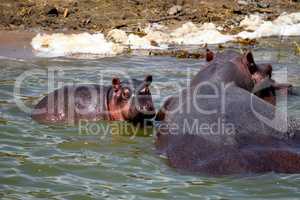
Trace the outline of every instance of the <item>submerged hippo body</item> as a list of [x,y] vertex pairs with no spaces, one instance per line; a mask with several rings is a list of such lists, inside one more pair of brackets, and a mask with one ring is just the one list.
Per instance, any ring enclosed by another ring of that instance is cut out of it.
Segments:
[[122,83],[117,79],[113,79],[111,86],[92,85],[66,86],[54,91],[43,98],[34,108],[32,114],[33,119],[41,123],[77,123],[81,120],[92,121],[107,120],[128,121],[136,123],[142,122],[146,119],[152,118],[154,116],[155,112],[149,87],[152,80],[152,76],[147,76],[144,81],[132,80],[132,84],[126,83]]
[[[227,61],[219,60],[217,64],[212,62],[213,66],[209,65],[197,74],[191,83],[191,87],[184,90],[176,96],[169,98],[163,106],[164,112],[160,111],[159,118],[161,122],[157,129],[156,141],[155,141],[157,152],[166,156],[168,162],[171,166],[181,170],[216,175],[243,173],[253,172],[257,173],[273,171],[277,172],[292,173],[300,172],[300,152],[298,152],[299,136],[295,129],[298,125],[292,124],[282,115],[277,113],[274,106],[250,92],[255,85],[251,77],[258,71],[258,67],[255,63],[251,55],[247,53]],[[230,72],[231,76],[225,73]]]

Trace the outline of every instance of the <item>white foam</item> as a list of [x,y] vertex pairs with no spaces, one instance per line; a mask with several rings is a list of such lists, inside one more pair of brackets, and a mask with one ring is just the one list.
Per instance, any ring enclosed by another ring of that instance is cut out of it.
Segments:
[[158,31],[159,30],[155,31],[149,31],[146,36],[143,37],[150,41],[154,41],[159,44],[165,44],[170,43],[170,35],[167,33],[162,31]]
[[224,43],[235,40],[239,38],[246,38],[253,39],[262,37],[277,36],[300,36],[300,11],[299,13],[283,14],[273,21],[268,21],[264,20],[262,15],[250,15],[240,22],[240,26],[246,30],[235,35],[225,34],[221,33],[222,27],[218,27],[212,23],[205,23],[200,26],[196,25],[192,22],[188,22],[176,29],[172,30],[160,24],[150,24],[143,30],[146,34],[144,37],[133,34],[127,34],[125,31],[116,29],[111,30],[108,34],[106,39],[102,33],[91,34],[87,33],[75,34],[39,34],[33,38],[32,43],[33,48],[43,56],[66,56],[74,54],[97,54],[105,56],[117,55],[123,52],[128,46],[132,49],[159,49],[167,48],[169,44],[184,45],[190,45],[213,44]]
[[143,31],[146,33],[152,32],[155,31],[167,31],[168,29],[169,28],[165,26],[157,23],[153,23],[149,24],[145,27]]
[[292,25],[300,23],[300,12],[296,13],[293,13],[289,14],[285,13],[281,14],[278,18],[274,20],[274,23],[280,25]]
[[67,34],[58,33],[54,34],[39,34],[33,38],[31,44],[33,48],[37,51],[39,56],[53,57],[64,56],[68,56],[74,54],[97,54],[107,56],[116,55],[123,52],[124,48],[121,46],[112,42],[106,40],[102,33],[91,34],[87,33],[73,34]]
[[114,41],[114,42],[123,44],[127,42],[128,38],[128,37],[125,31],[118,29],[114,29],[110,31],[107,36],[108,39]]
[[[150,32],[148,36],[146,37],[141,37],[137,35],[133,34],[131,34],[127,35],[125,31],[117,29],[114,29],[109,32],[107,37],[111,40],[118,43],[125,45],[131,48],[132,49],[154,49],[159,48],[161,47],[157,47],[151,44],[151,41],[157,40],[158,36],[154,35],[155,36],[151,37],[151,34],[155,32]],[[163,42],[163,40],[159,40],[158,44],[159,43]]]
[[233,36],[229,35],[225,35],[218,31],[216,26],[214,24],[210,23],[206,23],[199,27],[190,22],[185,24],[180,28],[176,29],[175,31],[171,33],[171,41],[176,44],[192,45],[209,44],[213,44],[224,43],[233,40]]
[[199,31],[199,29],[195,24],[191,22],[188,22],[184,24],[180,27],[174,30],[171,34],[172,37],[174,38],[179,37],[177,38],[181,37],[184,37],[189,34],[195,33]]
[[264,22],[261,15],[249,15],[251,16],[246,16],[245,19],[244,19],[240,22],[240,26],[245,28],[245,30],[255,31],[260,25]]
[[295,13],[287,14],[285,13],[283,14],[273,21],[266,21],[262,20],[260,16],[256,16],[254,15],[248,17],[243,20],[240,25],[244,27],[248,30],[252,30],[253,32],[244,31],[239,33],[236,37],[247,38],[251,39],[264,37],[277,36],[299,36],[300,34],[300,13]]
[[144,37],[141,37],[137,35],[131,34],[128,37],[128,39],[126,43],[125,43],[127,46],[128,44],[131,49],[154,49],[159,48],[154,46],[151,43],[151,41]]
[[159,26],[147,27],[145,31],[148,34],[144,37],[159,44],[166,44],[189,45],[197,45],[206,43],[211,44],[223,43],[231,40],[234,38],[230,35],[225,35],[218,31],[220,28],[211,23],[206,23],[199,27],[191,22],[187,22],[180,27],[174,30],[169,30],[163,26]]

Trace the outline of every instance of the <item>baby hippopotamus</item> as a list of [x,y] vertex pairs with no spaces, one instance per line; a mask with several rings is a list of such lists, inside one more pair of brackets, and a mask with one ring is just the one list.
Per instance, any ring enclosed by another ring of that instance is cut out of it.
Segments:
[[212,175],[219,175],[249,173],[260,173],[273,171],[283,173],[300,173],[300,156],[299,123],[289,119],[277,112],[274,106],[252,93],[254,86],[261,83],[253,80],[254,73],[263,73],[259,67],[254,61],[252,53],[248,52],[241,54],[236,52],[228,51],[218,55],[202,70],[192,79],[191,86],[182,91],[177,95],[167,99],[157,117],[160,121],[157,130],[155,143],[157,152],[165,156],[170,166],[180,170]]
[[34,108],[32,114],[32,118],[37,122],[49,124],[68,124],[79,123],[80,120],[95,121],[104,120],[123,121],[127,121],[135,123],[144,123],[144,120],[153,118],[155,114],[155,109],[152,100],[151,92],[149,88],[152,81],[152,75],[145,76],[144,82],[134,79],[122,83],[118,78],[112,78],[112,85],[108,86],[88,84],[86,85],[68,86],[55,90],[43,98]]

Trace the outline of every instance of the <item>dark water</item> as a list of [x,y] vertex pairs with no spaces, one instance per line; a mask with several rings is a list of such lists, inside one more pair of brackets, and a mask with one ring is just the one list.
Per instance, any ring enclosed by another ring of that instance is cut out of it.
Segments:
[[[130,137],[117,133],[104,137],[100,134],[81,133],[78,127],[50,127],[38,124],[32,121],[29,114],[21,111],[15,103],[14,92],[15,85],[25,71],[36,74],[26,78],[21,85],[21,93],[16,95],[28,106],[33,106],[47,91],[48,75],[55,71],[54,79],[55,89],[59,84],[86,83],[99,83],[99,79],[106,83],[110,83],[111,76],[123,73],[136,78],[140,78],[147,74],[152,74],[154,78],[152,89],[157,109],[166,96],[175,93],[178,89],[178,85],[184,86],[191,75],[196,73],[203,66],[204,62],[200,60],[179,60],[175,58],[163,57],[126,56],[121,57],[90,60],[80,59],[36,59],[26,60],[1,59],[0,64],[0,186],[0,199],[135,199],[241,199],[300,199],[300,174],[291,175],[270,173],[261,175],[214,177],[205,177],[180,173],[169,167],[164,159],[154,154],[153,135]],[[281,80],[287,79],[291,84],[300,85],[300,57],[295,56],[292,51],[275,48],[258,48],[254,51],[257,62],[271,62],[275,70],[274,75],[276,79]],[[299,97],[291,97],[288,102],[289,114],[298,117],[300,110]]]

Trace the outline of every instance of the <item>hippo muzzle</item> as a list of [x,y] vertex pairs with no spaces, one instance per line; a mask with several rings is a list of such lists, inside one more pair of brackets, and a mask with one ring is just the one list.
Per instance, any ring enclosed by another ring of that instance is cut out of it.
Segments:
[[154,117],[156,113],[155,110],[154,104],[153,102],[151,93],[149,88],[150,84],[142,84],[142,87],[136,91],[132,98],[131,105],[131,110],[129,114],[129,118],[131,118],[133,122],[138,122],[144,119],[150,119]]
[[136,123],[142,123],[146,120],[153,118],[155,115],[155,108],[152,100],[152,96],[150,90],[150,86],[152,82],[152,77],[153,76],[149,75],[145,77],[144,81],[140,81],[135,79],[130,80],[130,82],[121,82],[117,80],[113,84],[114,92],[114,96],[111,100],[112,102],[116,102],[117,106],[114,108],[118,108],[121,110],[122,118],[129,121]]

